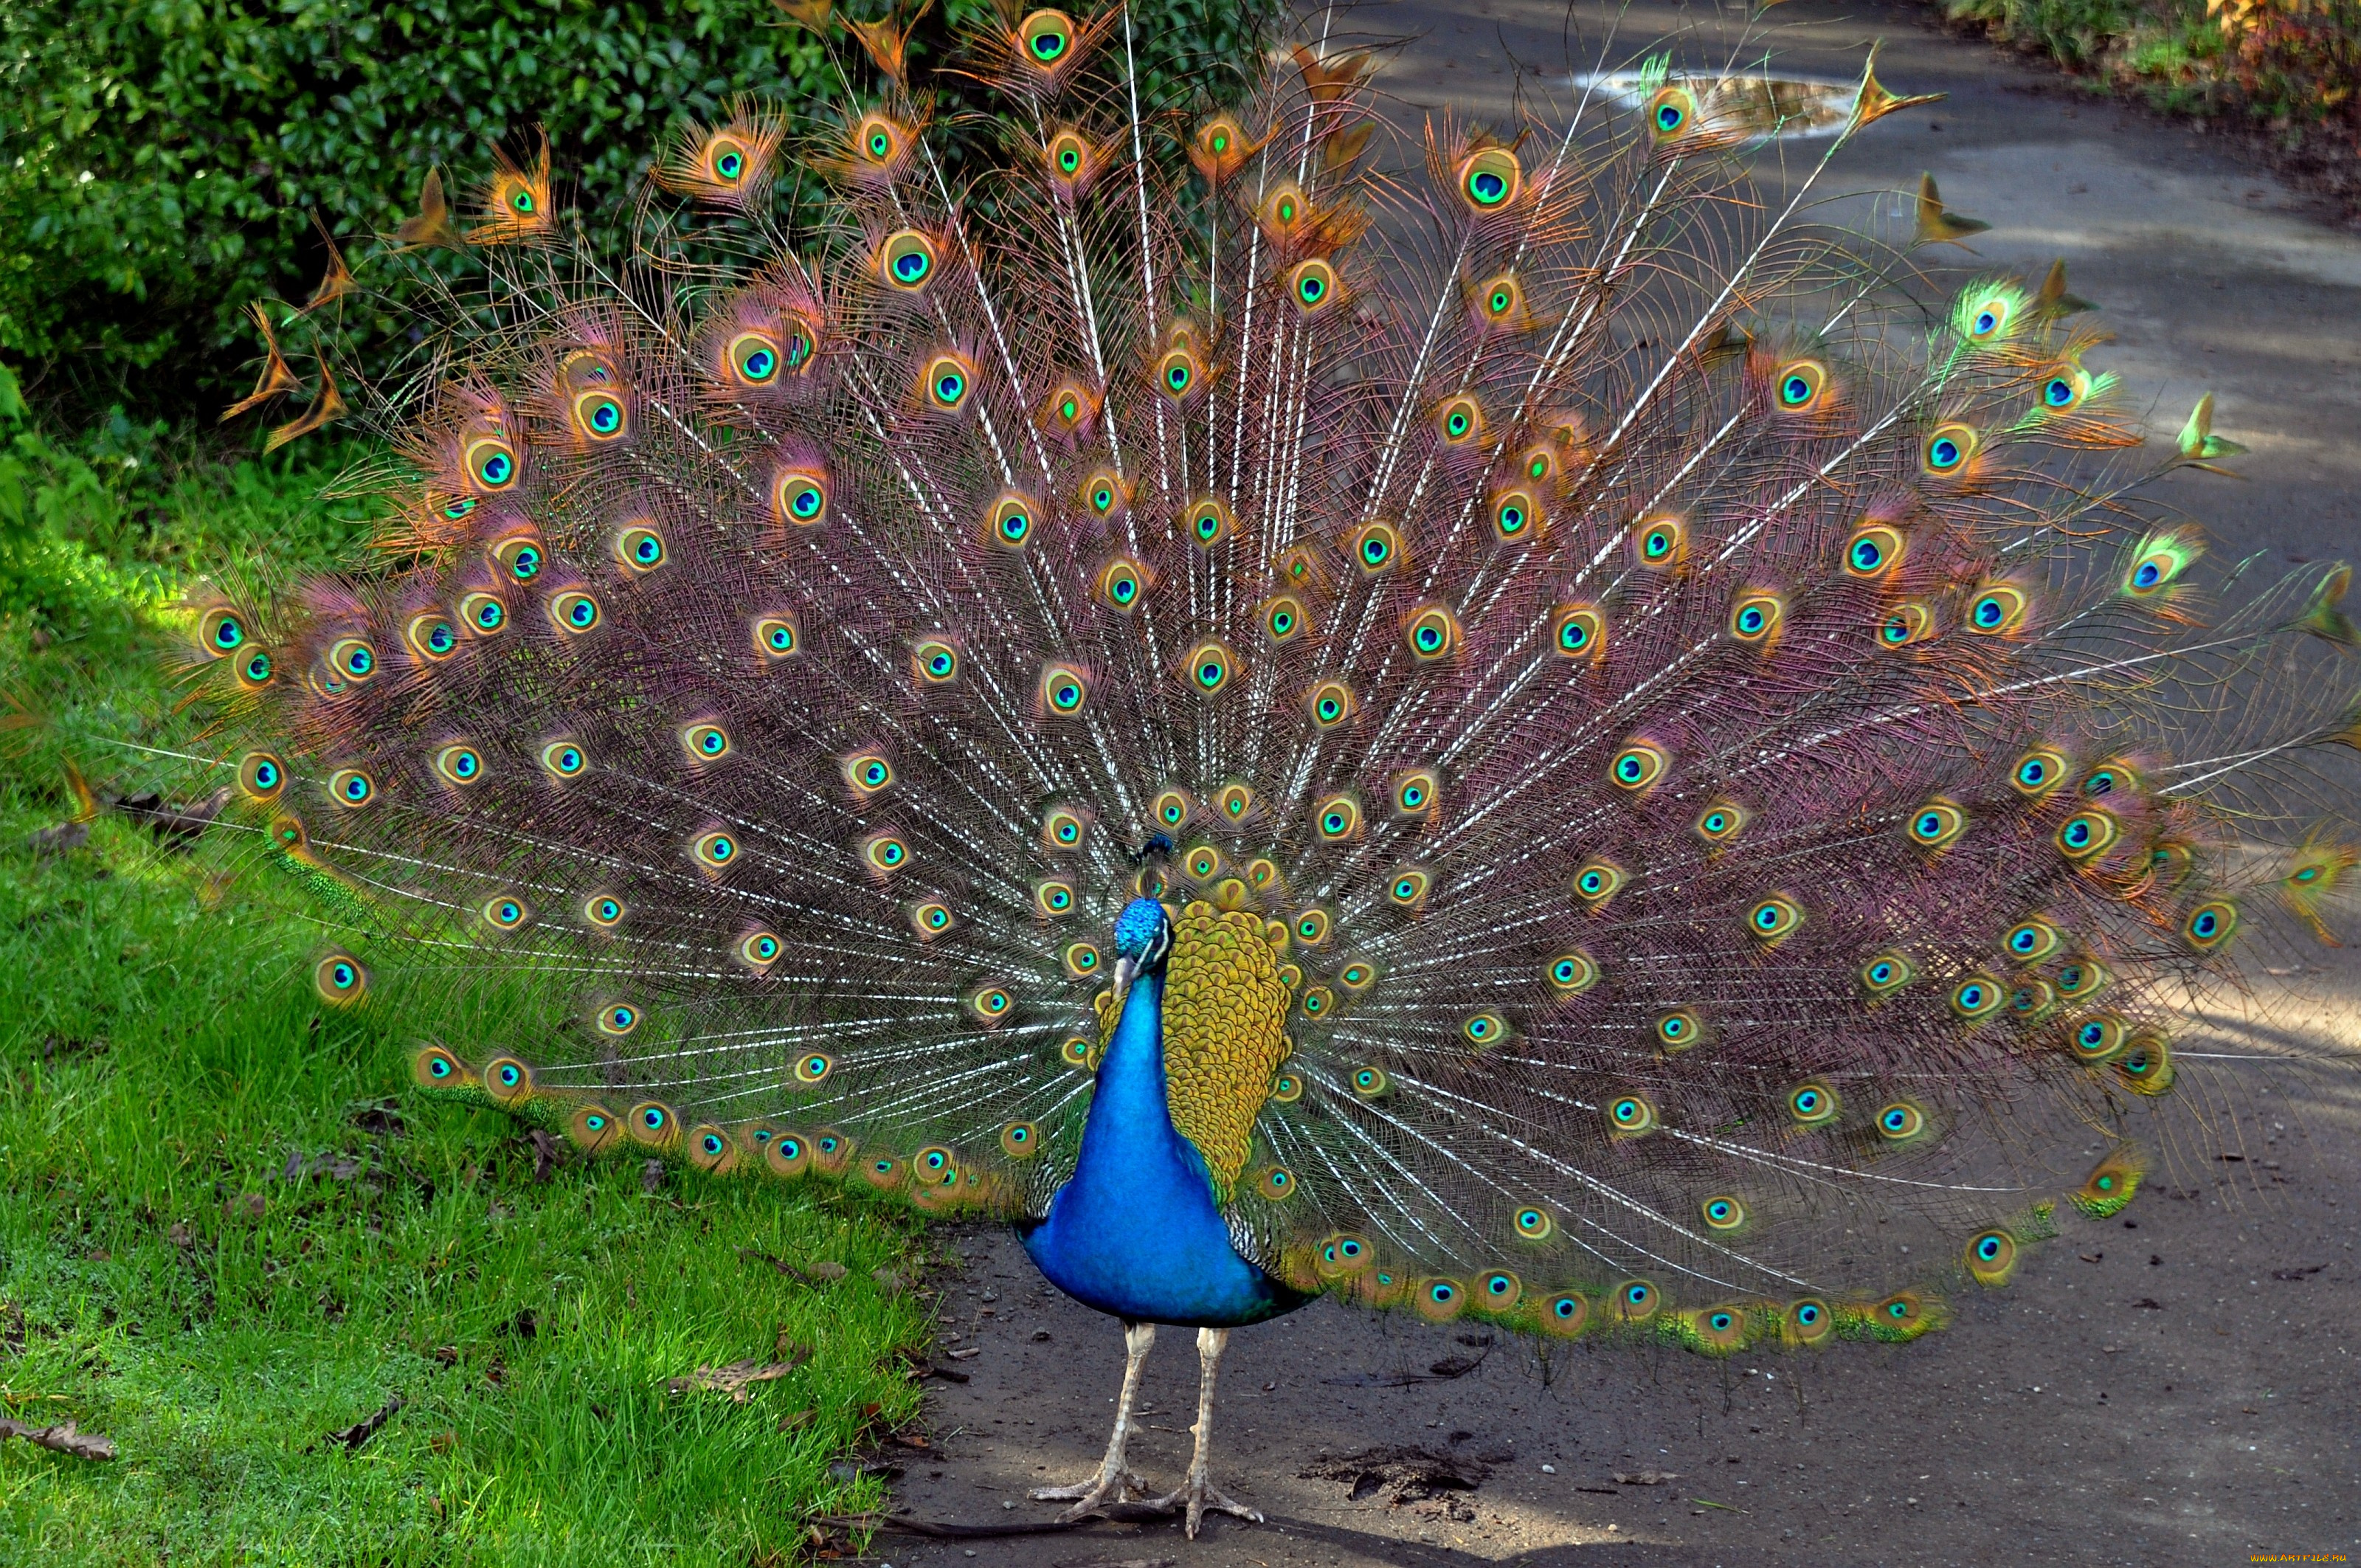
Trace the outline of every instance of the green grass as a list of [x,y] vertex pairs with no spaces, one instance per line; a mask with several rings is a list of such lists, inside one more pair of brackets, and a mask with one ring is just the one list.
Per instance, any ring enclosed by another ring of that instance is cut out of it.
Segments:
[[[520,1563],[785,1561],[807,1545],[806,1518],[873,1501],[876,1483],[830,1474],[865,1432],[908,1418],[919,1400],[903,1357],[926,1343],[922,1312],[871,1272],[910,1269],[911,1223],[885,1209],[833,1195],[673,1173],[651,1194],[636,1158],[567,1163],[542,1182],[516,1123],[413,1091],[406,1063],[434,1018],[324,1006],[306,978],[324,934],[289,879],[223,826],[186,855],[160,852],[132,820],[106,813],[80,849],[42,856],[27,840],[73,814],[63,762],[74,761],[102,793],[134,794],[174,773],[122,743],[183,745],[198,716],[174,713],[156,608],[174,582],[261,558],[284,570],[348,559],[361,524],[313,497],[322,473],[254,467],[183,475],[100,547],[59,528],[38,542],[87,568],[47,584],[55,599],[0,616],[0,690],[41,721],[0,732],[0,1400],[16,1419],[106,1433],[122,1455],[106,1465],[0,1444],[0,1563]],[[723,1393],[668,1394],[666,1381],[709,1365],[807,1351],[804,1365],[735,1403]],[[357,1453],[332,1439],[400,1395],[404,1404]],[[835,1284],[803,1284],[760,1259],[844,1265]]]

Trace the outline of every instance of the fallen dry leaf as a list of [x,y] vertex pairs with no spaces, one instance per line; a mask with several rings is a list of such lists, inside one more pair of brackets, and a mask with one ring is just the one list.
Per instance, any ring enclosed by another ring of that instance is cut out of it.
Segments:
[[71,1421],[37,1428],[0,1417],[0,1442],[11,1438],[20,1438],[50,1451],[86,1460],[111,1461],[116,1457],[116,1449],[111,1439],[100,1434],[81,1432]]
[[786,1360],[765,1363],[759,1357],[747,1358],[718,1368],[699,1366],[690,1376],[668,1380],[667,1390],[675,1396],[703,1389],[730,1393],[734,1402],[744,1402],[749,1397],[747,1390],[752,1385],[785,1378],[800,1365],[806,1357],[799,1353]]

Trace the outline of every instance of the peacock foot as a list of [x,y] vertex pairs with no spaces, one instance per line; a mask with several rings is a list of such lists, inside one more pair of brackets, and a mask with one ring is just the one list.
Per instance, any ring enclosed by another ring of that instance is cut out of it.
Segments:
[[1266,1519],[1259,1510],[1231,1499],[1212,1486],[1202,1475],[1193,1475],[1183,1486],[1151,1502],[1149,1506],[1169,1512],[1185,1508],[1185,1533],[1192,1540],[1198,1535],[1203,1515],[1209,1509],[1229,1514],[1255,1523],[1263,1523]]
[[1036,1487],[1028,1496],[1039,1501],[1071,1501],[1075,1505],[1059,1517],[1061,1523],[1081,1519],[1108,1506],[1148,1499],[1149,1487],[1143,1478],[1126,1466],[1104,1468],[1091,1480],[1071,1486]]

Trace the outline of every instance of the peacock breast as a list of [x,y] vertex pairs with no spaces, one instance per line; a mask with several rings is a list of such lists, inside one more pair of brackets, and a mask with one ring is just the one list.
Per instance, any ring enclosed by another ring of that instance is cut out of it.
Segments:
[[1167,1105],[1173,1127],[1201,1154],[1219,1203],[1228,1204],[1251,1156],[1253,1129],[1290,1047],[1284,1030],[1292,992],[1281,973],[1280,952],[1264,919],[1249,912],[1223,910],[1197,901],[1187,905],[1173,925],[1172,946],[1167,963],[1162,1018]]

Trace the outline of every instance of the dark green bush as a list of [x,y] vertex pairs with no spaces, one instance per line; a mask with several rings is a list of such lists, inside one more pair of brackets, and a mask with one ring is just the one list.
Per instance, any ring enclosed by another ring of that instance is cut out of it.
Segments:
[[[8,0],[0,5],[0,349],[23,366],[28,393],[75,424],[118,403],[137,417],[187,418],[234,397],[256,348],[242,307],[261,296],[303,299],[324,255],[311,229],[315,210],[342,244],[391,229],[413,206],[426,168],[486,169],[489,144],[546,126],[585,216],[612,233],[628,215],[630,192],[676,115],[709,116],[733,93],[755,93],[787,107],[798,126],[839,91],[819,39],[785,20],[764,0]],[[1145,71],[1159,96],[1184,90],[1188,79],[1246,60],[1276,0],[1147,0],[1133,6]],[[914,40],[913,56],[942,58],[950,30],[989,13],[988,0],[954,0],[928,14]]]

